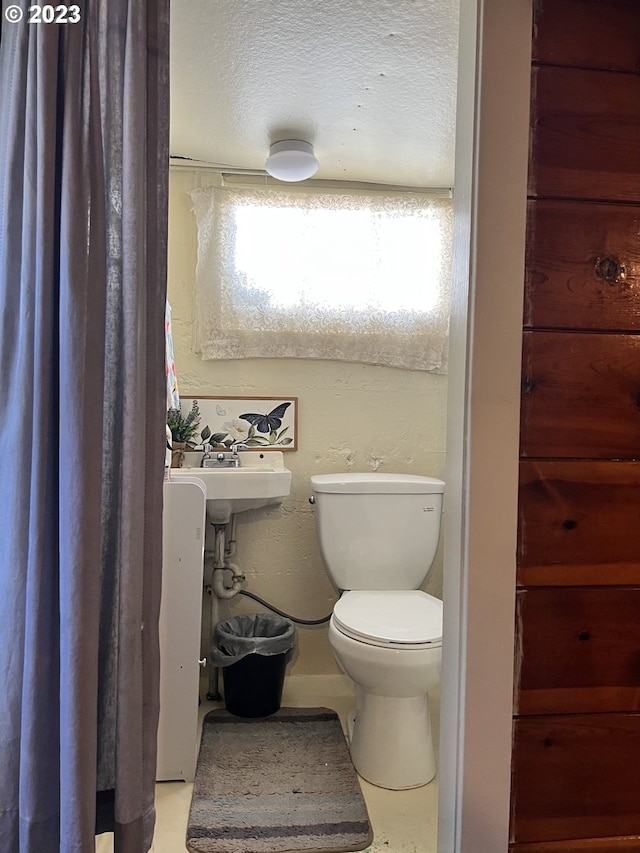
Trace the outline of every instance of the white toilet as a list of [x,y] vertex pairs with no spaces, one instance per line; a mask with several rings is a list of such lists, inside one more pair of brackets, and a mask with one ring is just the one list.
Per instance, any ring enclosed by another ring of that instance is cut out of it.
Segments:
[[359,774],[374,785],[397,790],[421,786],[432,780],[436,772],[427,694],[440,681],[442,630],[442,601],[419,590],[432,565],[439,538],[444,482],[434,478],[412,475],[374,473],[314,475],[311,479],[320,549],[328,574],[342,595],[335,605],[329,627],[329,639],[339,665],[356,684],[356,709],[350,720],[349,735],[352,760]]

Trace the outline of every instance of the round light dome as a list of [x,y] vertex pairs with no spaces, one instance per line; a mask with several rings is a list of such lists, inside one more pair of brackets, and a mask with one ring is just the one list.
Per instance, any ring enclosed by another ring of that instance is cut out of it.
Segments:
[[319,164],[314,155],[313,146],[309,143],[299,140],[285,140],[271,144],[270,153],[265,165],[266,172],[276,179],[287,182],[296,182],[310,178],[317,172]]

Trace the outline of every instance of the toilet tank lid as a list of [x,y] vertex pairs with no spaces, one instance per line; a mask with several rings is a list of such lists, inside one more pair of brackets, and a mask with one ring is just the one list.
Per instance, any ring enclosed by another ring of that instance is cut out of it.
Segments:
[[371,494],[375,493],[390,494],[438,494],[444,492],[445,483],[441,480],[426,476],[406,474],[378,473],[348,473],[315,475],[310,478],[312,488],[315,492],[339,494]]

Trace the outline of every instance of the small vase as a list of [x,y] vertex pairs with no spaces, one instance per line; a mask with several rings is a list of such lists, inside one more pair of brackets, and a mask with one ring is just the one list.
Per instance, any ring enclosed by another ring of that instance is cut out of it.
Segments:
[[183,462],[181,467],[190,468],[200,468],[204,453],[202,450],[196,450],[195,448],[187,446],[185,452]]
[[185,455],[186,442],[174,442],[172,444],[172,453],[171,468],[179,468],[183,467]]

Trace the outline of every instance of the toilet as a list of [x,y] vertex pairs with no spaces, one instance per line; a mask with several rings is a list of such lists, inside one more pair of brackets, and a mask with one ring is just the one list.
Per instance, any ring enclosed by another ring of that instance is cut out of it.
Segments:
[[427,693],[440,682],[442,634],[442,601],[419,589],[431,568],[439,540],[444,481],[424,476],[380,473],[344,473],[311,476],[311,484],[320,550],[327,573],[341,594],[329,622],[329,640],[339,666],[356,685],[356,707],[349,720],[348,732],[352,761],[360,776],[378,787],[397,790],[423,786],[434,778],[436,770]]

